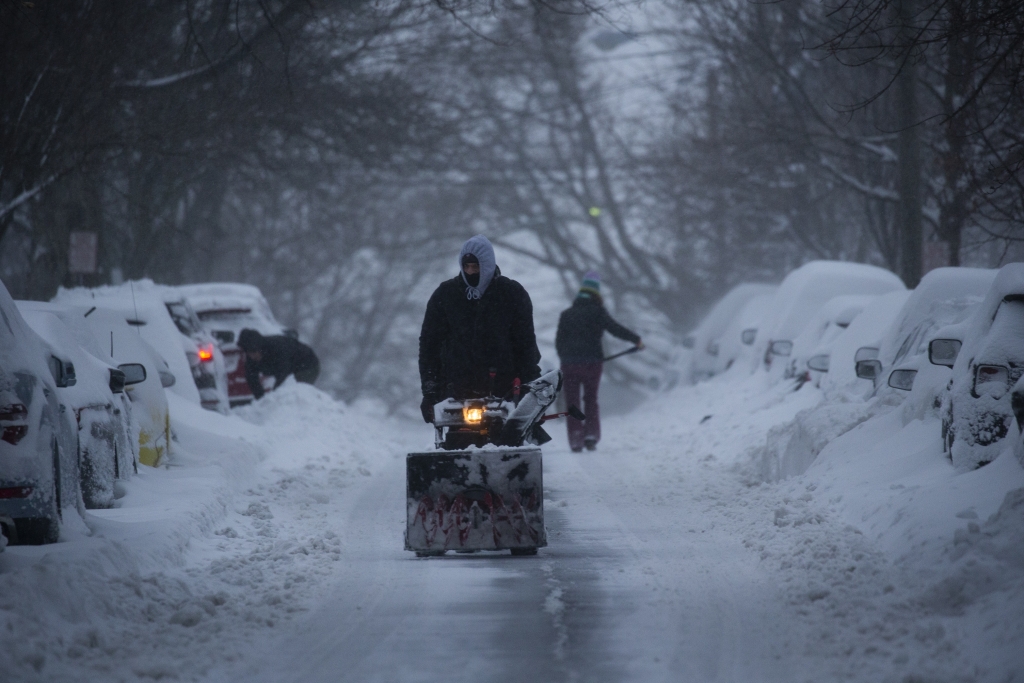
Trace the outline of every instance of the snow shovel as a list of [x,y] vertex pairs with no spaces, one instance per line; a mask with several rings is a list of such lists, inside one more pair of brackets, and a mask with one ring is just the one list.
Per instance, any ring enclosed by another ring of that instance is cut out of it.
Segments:
[[624,351],[616,353],[602,359],[602,362],[606,362],[620,357],[640,351],[642,347],[635,346]]

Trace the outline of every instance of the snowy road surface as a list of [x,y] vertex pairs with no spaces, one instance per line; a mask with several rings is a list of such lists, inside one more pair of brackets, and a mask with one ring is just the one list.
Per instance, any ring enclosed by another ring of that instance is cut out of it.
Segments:
[[[634,475],[620,468],[623,452],[609,449],[591,456],[550,448],[547,464],[548,494],[546,503],[551,546],[533,558],[513,558],[505,553],[418,560],[400,548],[404,517],[404,473],[399,459],[390,459],[331,522],[349,559],[324,586],[322,601],[289,630],[256,649],[269,654],[244,662],[237,671],[217,671],[210,679],[269,681],[525,681],[593,681],[658,680],[680,676],[685,680],[794,680],[793,662],[781,659],[791,636],[772,628],[782,602],[754,556],[735,538],[707,533],[701,502],[671,509],[622,482]],[[697,483],[681,487],[689,494],[702,487]]]
[[[545,450],[546,517],[550,544],[534,558],[485,553],[420,559],[402,550],[405,451],[422,449],[431,434],[423,425],[381,419],[373,406],[346,408],[308,387],[290,385],[229,420],[175,403],[179,456],[169,469],[147,470],[131,483],[120,507],[88,516],[91,531],[49,548],[9,548],[0,557],[0,630],[8,646],[0,652],[4,681],[543,681],[1012,681],[1021,676],[1022,627],[1014,616],[1024,604],[1017,538],[997,530],[1021,525],[1000,507],[1006,491],[1024,487],[1024,472],[1012,454],[971,475],[955,475],[933,451],[934,423],[888,424],[884,415],[834,443],[805,475],[770,484],[756,477],[770,427],[793,424],[797,414],[820,403],[819,393],[750,383],[687,388],[607,422],[598,453],[569,453],[560,430]],[[872,429],[898,433],[907,443],[871,455]],[[946,504],[920,502],[951,491],[962,498]],[[891,459],[898,447],[904,473],[878,465]],[[986,588],[975,590],[962,578],[981,574]]]

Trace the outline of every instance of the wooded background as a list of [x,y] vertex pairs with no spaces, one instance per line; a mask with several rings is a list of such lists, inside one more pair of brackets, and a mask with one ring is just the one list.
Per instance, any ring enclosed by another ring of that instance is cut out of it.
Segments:
[[[298,328],[325,360],[322,385],[344,399],[375,395],[393,404],[409,400],[410,370],[423,302],[440,279],[451,276],[457,245],[476,232],[558,276],[567,299],[590,268],[602,271],[612,306],[632,322],[669,340],[686,332],[714,300],[740,281],[772,281],[808,259],[823,258],[874,263],[894,270],[912,287],[925,269],[940,264],[994,266],[1020,257],[1024,226],[1024,3],[980,0],[729,0],[638,5],[543,1],[247,0],[31,2],[0,0],[0,277],[16,298],[49,299],[58,287],[148,277],[163,283],[238,281],[259,285],[283,323]],[[99,234],[99,271],[87,276],[68,274],[69,232]],[[652,372],[616,369],[618,382],[648,383]],[[668,352],[647,356],[648,371],[670,361]],[[656,59],[658,70],[623,67]]]

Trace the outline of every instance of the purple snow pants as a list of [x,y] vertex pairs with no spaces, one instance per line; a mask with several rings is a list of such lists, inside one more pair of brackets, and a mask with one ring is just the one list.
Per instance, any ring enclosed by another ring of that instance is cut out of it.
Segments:
[[[603,369],[603,362],[597,362],[574,364],[563,364],[561,368],[563,375],[563,391],[566,407],[576,405],[585,415],[587,419],[582,422],[571,417],[566,417],[570,447],[575,451],[580,451],[588,440],[596,444],[600,439],[600,419],[598,401],[598,390]],[[579,399],[582,388],[582,401]]]

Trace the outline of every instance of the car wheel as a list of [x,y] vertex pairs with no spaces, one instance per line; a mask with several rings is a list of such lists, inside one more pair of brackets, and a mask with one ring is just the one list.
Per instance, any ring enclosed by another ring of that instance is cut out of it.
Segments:
[[538,551],[537,547],[530,547],[528,548],[514,548],[510,549],[511,555],[514,556],[532,556],[537,555]]
[[[117,478],[116,473],[118,469],[116,446],[115,444],[112,468],[110,462],[104,463],[96,461],[100,454],[95,451],[84,451],[80,458],[82,496],[86,509],[103,509],[111,506],[114,495],[114,482]],[[111,467],[110,471],[105,467]]]

